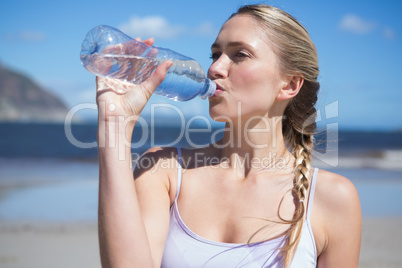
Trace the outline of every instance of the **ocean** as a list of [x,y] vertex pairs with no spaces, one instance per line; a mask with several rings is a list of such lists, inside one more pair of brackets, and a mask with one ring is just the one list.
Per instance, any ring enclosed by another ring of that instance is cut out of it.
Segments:
[[[97,182],[98,172],[96,139],[97,125],[92,123],[76,123],[66,128],[64,124],[50,123],[0,123],[0,223],[6,221],[46,222],[85,221],[96,221],[97,209]],[[318,166],[348,177],[355,185],[359,192],[364,217],[402,217],[402,132],[340,131],[336,133],[337,140],[333,140],[334,135],[323,132],[316,138],[318,144],[316,157]],[[192,147],[202,146],[221,138],[223,131],[220,125],[214,125],[209,129],[204,126],[193,126],[191,131],[179,127],[158,125],[152,129],[136,127],[133,140],[131,144],[134,153],[140,154],[149,148],[155,146],[169,146]],[[328,137],[330,142],[323,143]]]
[[[97,123],[77,123],[66,127],[61,123],[0,123],[0,158],[31,158],[86,159],[97,159],[96,135]],[[330,147],[332,151],[336,149],[339,156],[379,156],[385,153],[402,151],[402,131],[397,132],[365,131],[345,131],[339,130],[337,134],[337,141],[331,140],[323,145],[321,141],[327,139],[327,133],[321,130],[317,136],[318,144],[318,151],[325,150]],[[194,126],[190,129],[178,126],[156,126],[152,129],[137,125],[133,135],[132,145],[133,151],[140,153],[153,146],[173,146],[192,147],[203,146],[221,138],[223,134],[222,127],[218,125],[209,126],[209,130],[204,126]],[[214,139],[211,138],[211,134],[215,134]]]

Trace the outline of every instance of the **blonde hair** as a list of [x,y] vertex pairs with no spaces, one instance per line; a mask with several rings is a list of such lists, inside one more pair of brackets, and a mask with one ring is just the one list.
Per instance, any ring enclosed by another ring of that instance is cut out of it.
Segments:
[[269,42],[279,61],[280,70],[283,74],[303,77],[304,81],[301,89],[297,96],[293,98],[285,109],[282,121],[282,130],[285,141],[295,157],[295,173],[294,186],[292,190],[296,205],[293,220],[286,220],[279,216],[284,222],[291,224],[285,238],[285,242],[281,249],[286,267],[290,265],[301,236],[301,232],[304,220],[305,210],[305,200],[309,185],[313,144],[313,135],[316,129],[316,122],[315,124],[316,112],[315,105],[320,85],[317,79],[319,73],[318,64],[318,59],[316,49],[306,29],[293,17],[287,13],[277,8],[266,5],[246,5],[241,7],[229,19],[237,15],[248,15],[255,19],[266,31]]

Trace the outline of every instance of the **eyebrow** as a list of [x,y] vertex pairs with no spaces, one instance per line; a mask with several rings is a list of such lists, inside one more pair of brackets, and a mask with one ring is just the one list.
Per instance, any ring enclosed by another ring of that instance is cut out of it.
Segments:
[[[246,46],[249,46],[245,43],[240,41],[235,41],[227,43],[227,46],[230,47]],[[211,49],[216,48],[221,48],[221,44],[220,46],[219,44],[215,42],[215,43],[212,44]]]

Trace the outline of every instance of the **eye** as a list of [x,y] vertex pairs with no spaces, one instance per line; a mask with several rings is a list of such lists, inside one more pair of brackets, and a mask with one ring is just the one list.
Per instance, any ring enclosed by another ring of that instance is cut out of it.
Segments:
[[248,57],[248,54],[242,51],[240,51],[236,53],[236,57],[243,58]]
[[214,61],[218,59],[220,57],[221,53],[215,52],[210,54],[210,59],[212,59]]

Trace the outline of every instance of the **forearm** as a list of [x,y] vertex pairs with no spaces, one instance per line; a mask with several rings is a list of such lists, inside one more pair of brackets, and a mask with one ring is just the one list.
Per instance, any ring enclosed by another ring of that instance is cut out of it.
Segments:
[[133,127],[127,127],[120,124],[103,122],[99,122],[98,140],[99,150],[99,238],[102,267],[152,267],[152,259],[149,244],[141,214],[134,183],[131,161],[131,149],[130,147],[131,135]]
[[98,131],[99,165],[99,238],[101,258],[103,267],[154,267],[149,241],[142,217],[135,187],[131,162],[131,137],[135,122],[154,91],[164,78],[168,69],[172,65],[172,61],[164,61],[144,83],[137,85],[116,80],[97,77]]

